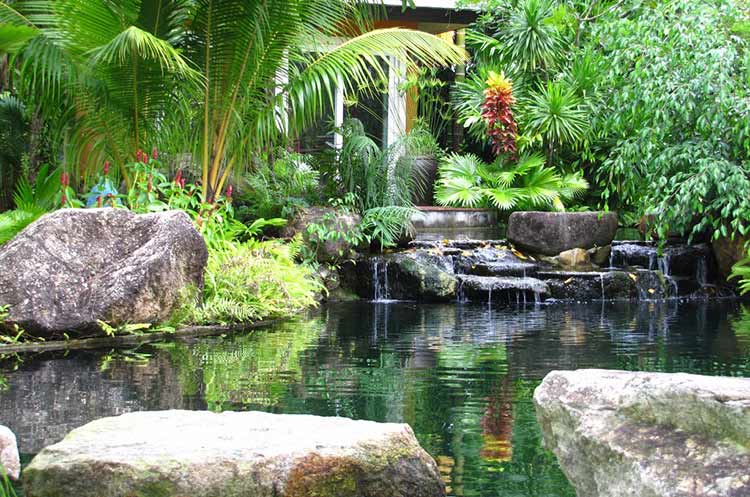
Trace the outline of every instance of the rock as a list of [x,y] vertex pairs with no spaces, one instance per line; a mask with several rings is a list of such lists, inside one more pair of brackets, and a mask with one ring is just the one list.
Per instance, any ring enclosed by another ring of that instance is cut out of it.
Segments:
[[610,266],[610,259],[612,251],[612,245],[607,245],[605,246],[592,248],[587,251],[591,262],[597,266],[606,268]]
[[590,271],[542,271],[537,274],[537,278],[544,279],[549,289],[550,297],[557,300],[574,301],[609,300],[630,300],[639,297],[638,288],[639,277],[633,274],[621,271],[598,272]]
[[22,473],[26,497],[56,497],[63,495],[82,497],[178,496],[275,497],[335,496],[346,497],[438,497],[446,495],[435,461],[420,447],[409,425],[301,415],[283,415],[255,412],[158,411],[133,413],[97,420],[73,431],[61,442],[43,449]]
[[507,304],[522,304],[539,302],[549,294],[549,288],[545,282],[531,277],[496,277],[469,275],[459,275],[459,299],[477,302],[495,302]]
[[709,377],[685,374],[645,373],[598,370],[552,371],[535,391],[534,400],[545,443],[556,455],[561,467],[577,491],[578,497],[747,497],[750,492],[750,379]]
[[[317,260],[321,262],[333,262],[350,257],[356,246],[356,234],[359,233],[362,220],[359,215],[343,208],[323,207],[311,207],[301,211],[282,231],[283,236],[292,237],[301,233],[308,245],[315,251]],[[330,236],[321,242],[321,235],[313,228],[317,227],[335,236]]]
[[558,261],[563,267],[571,269],[580,269],[591,268],[591,262],[589,254],[585,249],[575,248],[561,252],[558,256]]
[[732,266],[741,260],[747,257],[748,251],[744,248],[749,238],[738,235],[733,239],[723,237],[716,240],[712,240],[711,245],[718,267],[719,272],[724,279],[728,278],[731,273]]
[[14,480],[18,480],[20,473],[20,460],[16,437],[14,433],[7,427],[0,425],[0,466],[5,470],[5,474]]
[[8,322],[17,324],[30,333],[46,336],[57,335],[74,330],[80,332],[99,332],[98,319],[113,324],[159,322],[166,321],[183,298],[185,287],[202,288],[207,252],[205,243],[184,211],[175,211],[138,215],[124,209],[62,209],[44,216],[28,227],[0,249],[0,304],[11,306]]
[[402,252],[387,255],[383,257],[379,269],[380,273],[374,270],[375,277],[379,277],[381,285],[385,283],[387,287],[387,294],[383,296],[390,299],[441,301],[455,298],[457,283],[456,277],[453,271],[452,261],[450,257],[422,252]]
[[522,211],[511,214],[508,223],[507,237],[516,247],[532,253],[553,256],[570,249],[577,248],[589,249],[595,246],[602,246],[609,245],[614,238],[618,225],[617,215],[612,212],[548,212]]

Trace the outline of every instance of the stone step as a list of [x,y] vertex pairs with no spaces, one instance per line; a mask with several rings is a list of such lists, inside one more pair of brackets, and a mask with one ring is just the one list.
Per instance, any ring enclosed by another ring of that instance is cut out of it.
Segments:
[[467,268],[467,274],[479,276],[516,277],[523,277],[534,276],[539,269],[539,265],[531,262],[515,261],[499,261],[480,263]]
[[538,279],[529,277],[501,277],[470,275],[457,275],[458,283],[457,298],[461,301],[497,302],[502,303],[529,303],[543,300],[549,293],[549,289],[546,283]]

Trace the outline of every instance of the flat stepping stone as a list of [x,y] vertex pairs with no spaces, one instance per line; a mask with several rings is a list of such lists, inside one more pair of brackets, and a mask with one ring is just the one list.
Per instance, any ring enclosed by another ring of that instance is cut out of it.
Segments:
[[43,449],[22,473],[26,497],[74,496],[79,497],[187,497],[298,497],[318,495],[348,497],[442,497],[446,492],[435,461],[420,447],[409,425],[304,415],[283,415],[258,412],[157,411],[132,413],[97,420],[70,432],[62,442]]

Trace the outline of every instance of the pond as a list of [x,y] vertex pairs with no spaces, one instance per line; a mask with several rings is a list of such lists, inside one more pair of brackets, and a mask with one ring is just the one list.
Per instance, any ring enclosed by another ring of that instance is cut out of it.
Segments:
[[452,496],[550,497],[575,495],[551,454],[542,447],[532,402],[533,390],[552,369],[605,368],[750,376],[750,319],[736,303],[666,302],[530,305],[522,309],[464,305],[385,304],[359,303],[330,305],[305,318],[245,334],[147,346],[132,350],[81,352],[6,360],[0,403],[0,421],[15,431],[26,460],[45,445],[58,441],[67,431],[96,418],[135,410],[158,409],[259,410],[283,413],[312,413],[410,424],[424,447],[435,457]]

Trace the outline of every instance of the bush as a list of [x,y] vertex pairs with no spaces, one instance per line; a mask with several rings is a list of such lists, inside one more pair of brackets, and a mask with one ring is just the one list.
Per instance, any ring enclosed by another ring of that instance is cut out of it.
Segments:
[[197,324],[208,323],[238,323],[288,317],[318,303],[316,297],[323,289],[312,268],[294,263],[298,244],[284,244],[275,241],[263,242],[250,241],[243,243],[226,243],[220,248],[211,248],[205,275],[204,302],[201,307],[187,306],[178,321],[189,321]]

